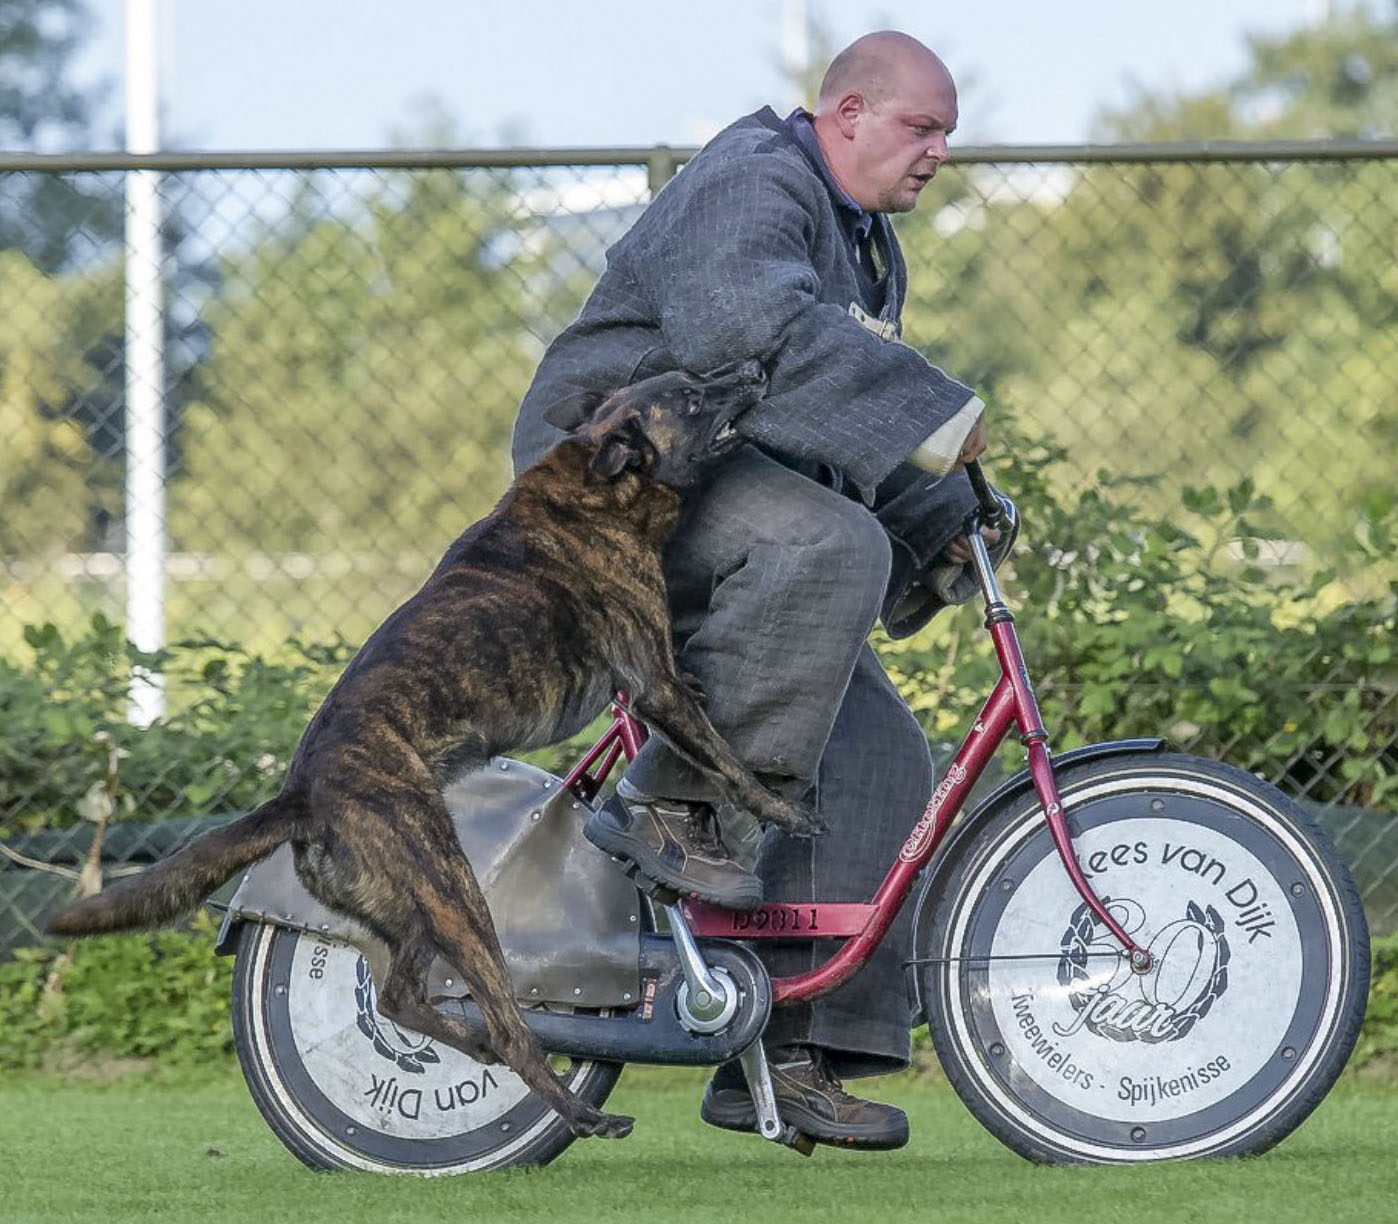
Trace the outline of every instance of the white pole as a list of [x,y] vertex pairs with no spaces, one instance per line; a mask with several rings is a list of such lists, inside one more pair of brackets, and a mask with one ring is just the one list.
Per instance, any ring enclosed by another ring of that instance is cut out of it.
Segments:
[[[141,650],[155,651],[165,644],[164,592],[165,576],[165,442],[161,220],[158,172],[143,170],[126,173],[125,339],[126,547],[126,621],[128,638]],[[126,142],[128,152],[138,154],[158,152],[157,0],[126,0]],[[135,675],[130,694],[129,720],[135,725],[147,726],[166,712],[163,676],[148,672]]]
[[[802,90],[801,83],[809,69],[809,24],[806,0],[784,0],[782,8],[780,41],[783,66],[791,81],[798,84],[798,92]],[[798,97],[797,102],[805,105],[806,98]]]

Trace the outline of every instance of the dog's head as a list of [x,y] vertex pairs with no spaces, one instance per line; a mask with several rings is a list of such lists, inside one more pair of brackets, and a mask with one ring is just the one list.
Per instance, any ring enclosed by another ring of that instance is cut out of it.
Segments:
[[680,371],[663,373],[628,386],[601,401],[573,436],[595,447],[590,469],[608,479],[616,479],[629,469],[676,490],[693,485],[708,464],[741,443],[733,421],[759,401],[768,381],[760,363],[750,359],[701,376]]

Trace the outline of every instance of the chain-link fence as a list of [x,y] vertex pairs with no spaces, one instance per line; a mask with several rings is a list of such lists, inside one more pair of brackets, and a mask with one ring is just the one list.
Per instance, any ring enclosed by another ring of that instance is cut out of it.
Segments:
[[[25,939],[37,908],[20,887],[42,861],[66,890],[107,816],[155,821],[245,807],[273,786],[308,704],[353,644],[423,580],[449,540],[490,507],[509,479],[508,441],[516,407],[546,343],[576,312],[615,241],[689,152],[663,149],[613,153],[0,159],[0,745],[0,929]],[[1276,593],[1263,615],[1291,663],[1252,643],[1249,665],[1281,687],[1290,712],[1268,731],[1245,735],[1232,714],[1210,723],[1197,702],[1159,728],[1187,748],[1229,757],[1319,804],[1361,876],[1375,925],[1398,921],[1398,844],[1386,813],[1398,806],[1398,683],[1389,655],[1394,571],[1387,536],[1398,424],[1398,146],[1332,144],[1235,148],[982,150],[961,154],[898,226],[911,274],[904,338],[991,400],[993,440],[1034,451],[1061,497],[1111,495],[1147,525],[1131,548],[1178,528],[1174,555],[1234,588]],[[119,651],[134,549],[154,549],[163,585],[167,719],[142,733],[127,724],[125,698],[132,662]],[[160,173],[162,335],[130,333],[123,185],[133,166]],[[128,377],[157,369],[165,406],[156,539],[130,538]],[[1245,674],[1198,675],[1163,657],[1150,675],[1177,714],[1193,693],[1226,704],[1261,687]],[[1199,593],[1181,587],[1158,611],[1207,635],[1234,632]],[[1065,672],[1049,682],[1087,705],[1102,695]],[[1123,653],[1123,684],[1146,655]],[[107,858],[136,855],[108,837]]]

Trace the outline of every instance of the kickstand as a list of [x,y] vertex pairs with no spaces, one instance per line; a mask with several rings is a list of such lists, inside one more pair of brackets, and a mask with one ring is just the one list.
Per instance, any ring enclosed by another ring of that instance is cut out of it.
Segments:
[[776,1101],[764,1049],[759,1039],[745,1049],[739,1059],[756,1109],[758,1130],[764,1138],[781,1143],[808,1157],[813,1154],[815,1142],[812,1137],[782,1122]]

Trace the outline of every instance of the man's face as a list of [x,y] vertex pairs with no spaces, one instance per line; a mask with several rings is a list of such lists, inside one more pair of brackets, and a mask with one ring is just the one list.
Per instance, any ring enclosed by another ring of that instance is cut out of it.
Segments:
[[852,163],[841,184],[864,209],[883,212],[907,212],[915,208],[922,190],[948,158],[947,140],[959,119],[955,86],[944,70],[905,71],[876,103],[864,102],[855,127],[851,149]]

